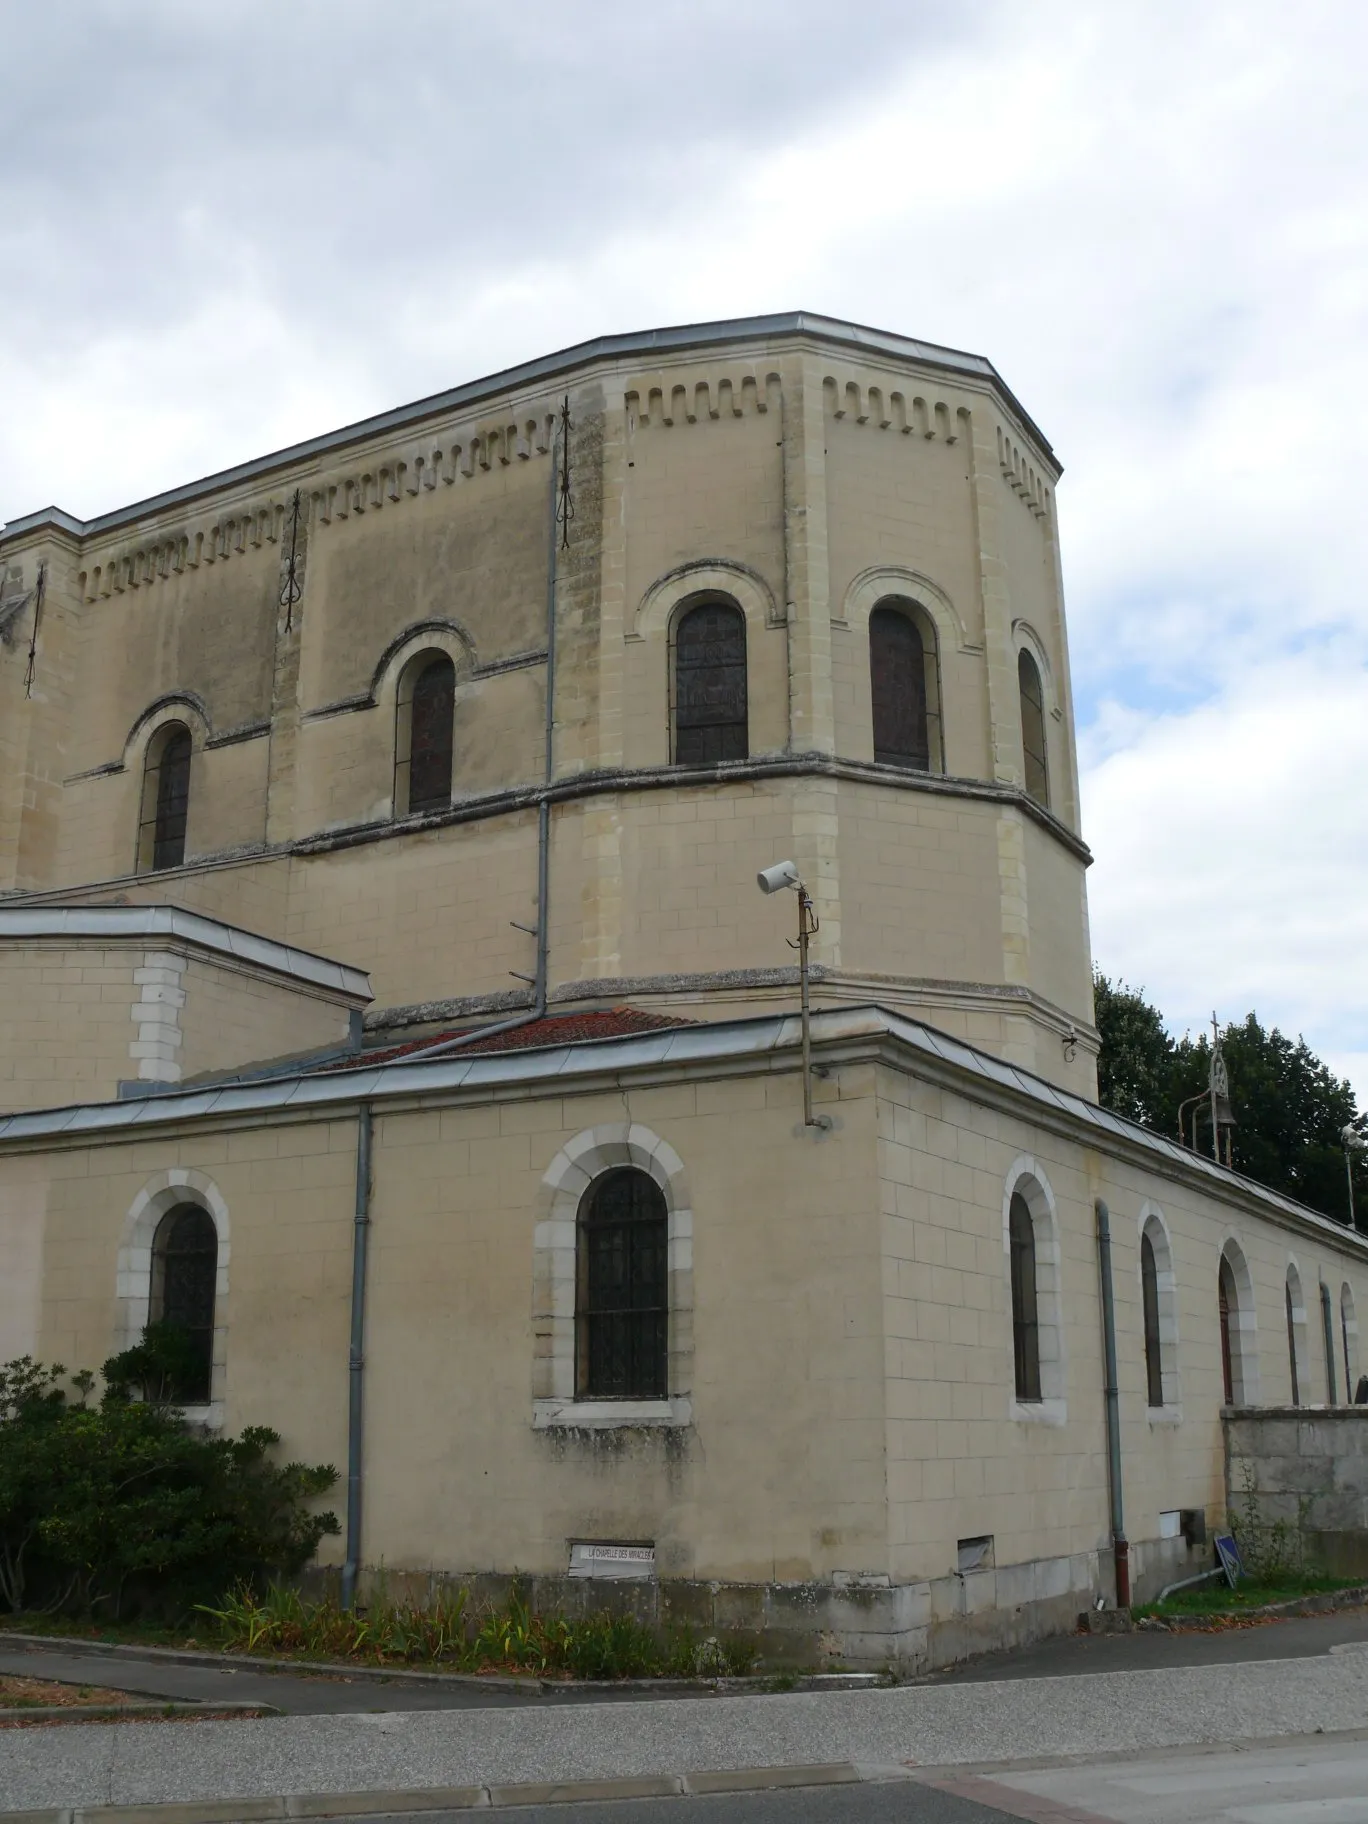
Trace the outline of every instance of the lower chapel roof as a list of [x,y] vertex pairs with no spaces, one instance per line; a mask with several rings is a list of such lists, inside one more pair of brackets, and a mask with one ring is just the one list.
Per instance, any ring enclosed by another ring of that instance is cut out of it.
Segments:
[[[414,1054],[439,1042],[432,1039],[283,1076],[163,1092],[134,1100],[24,1112],[0,1118],[0,1144],[115,1137],[198,1121],[308,1110],[345,1110],[358,1104],[446,1094],[465,1100],[502,1090],[533,1095],[586,1086],[603,1077],[711,1065],[792,1069],[802,1036],[798,1015],[778,1014],[715,1022],[681,1023],[627,1008],[543,1019],[533,1044],[496,1048],[492,1032],[476,1054],[474,1044],[424,1057]],[[1170,1178],[1203,1179],[1212,1192],[1361,1247],[1368,1255],[1368,1238],[1187,1148],[1027,1071],[890,1009],[872,1005],[814,1012],[811,1022],[813,1046],[856,1052],[889,1046],[911,1072],[1072,1136],[1100,1144]]]

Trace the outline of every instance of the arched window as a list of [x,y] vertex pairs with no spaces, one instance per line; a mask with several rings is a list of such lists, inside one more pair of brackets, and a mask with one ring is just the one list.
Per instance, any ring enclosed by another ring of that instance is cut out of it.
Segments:
[[922,619],[900,605],[879,604],[869,616],[869,639],[874,759],[919,771],[939,770],[939,711],[934,634]]
[[1238,1313],[1238,1295],[1229,1261],[1223,1254],[1218,1271],[1218,1293],[1221,1355],[1224,1403],[1228,1406],[1235,1404],[1236,1385],[1233,1320]]
[[1232,1239],[1225,1244],[1218,1267],[1218,1307],[1224,1403],[1228,1405],[1243,1406],[1256,1404],[1258,1399],[1258,1367],[1252,1278],[1247,1263],[1238,1243]]
[[446,653],[428,650],[412,657],[399,677],[396,710],[394,815],[401,816],[448,808],[451,801],[456,676],[454,663]]
[[1049,794],[1044,696],[1039,669],[1033,656],[1023,648],[1018,654],[1018,672],[1025,783],[1026,791],[1038,802],[1048,808]]
[[1159,1408],[1165,1404],[1158,1273],[1154,1244],[1149,1233],[1141,1233],[1141,1273],[1143,1326],[1147,1384],[1147,1403],[1150,1408]]
[[1329,1286],[1322,1280],[1319,1285],[1326,1374],[1326,1391],[1327,1403],[1332,1406],[1338,1403],[1336,1363],[1335,1328],[1333,1314],[1332,1298]]
[[651,1176],[635,1166],[613,1168],[590,1184],[580,1207],[577,1241],[576,1326],[576,1391],[579,1398],[660,1400],[668,1397],[668,1216],[664,1195]]
[[184,862],[188,816],[192,742],[190,731],[183,723],[170,723],[157,730],[149,744],[145,764],[137,863],[139,872],[154,871],[180,866]]
[[152,1280],[148,1319],[177,1326],[187,1337],[192,1364],[175,1394],[185,1404],[201,1404],[210,1399],[218,1257],[217,1233],[212,1215],[199,1204],[181,1204],[169,1210],[158,1225],[152,1247]]
[[687,609],[676,625],[674,664],[675,702],[675,761],[680,764],[702,764],[748,757],[747,661],[745,616],[737,606],[716,600]]
[[1341,1333],[1344,1367],[1346,1403],[1354,1400],[1357,1386],[1358,1332],[1354,1300],[1350,1286],[1344,1281],[1340,1295]]
[[1289,1264],[1285,1280],[1285,1311],[1287,1331],[1291,1404],[1300,1405],[1308,1385],[1306,1339],[1306,1319],[1300,1275],[1295,1265]]
[[1011,1196],[1009,1215],[1010,1263],[1015,1383],[1016,1399],[1035,1403],[1041,1399],[1041,1385],[1036,1243],[1030,1208],[1024,1196],[1018,1192]]

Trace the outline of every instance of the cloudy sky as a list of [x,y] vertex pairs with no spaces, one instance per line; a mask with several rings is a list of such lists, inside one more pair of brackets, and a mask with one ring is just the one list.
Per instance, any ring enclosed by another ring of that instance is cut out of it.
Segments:
[[854,8],[816,0],[413,0],[390,8],[344,0],[0,0],[7,99],[0,177],[0,517],[55,501],[83,517],[379,409],[597,333],[768,310],[818,310],[989,354],[1055,443],[1067,470],[1059,495],[1082,743],[1095,953],[1104,969],[1145,987],[1178,1029],[1249,1010],[1305,1037],[1368,1096],[1368,443],[1368,14],[1361,1],[1087,0],[868,0]]

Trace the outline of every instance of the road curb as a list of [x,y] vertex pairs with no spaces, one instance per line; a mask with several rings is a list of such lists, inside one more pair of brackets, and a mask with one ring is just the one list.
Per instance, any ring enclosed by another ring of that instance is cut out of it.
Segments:
[[1199,1611],[1187,1613],[1176,1611],[1168,1615],[1144,1618],[1137,1626],[1160,1622],[1171,1632],[1200,1631],[1219,1631],[1223,1624],[1233,1621],[1253,1621],[1280,1618],[1294,1618],[1334,1612],[1342,1609],[1368,1605],[1368,1584],[1359,1584],[1344,1589],[1314,1593],[1285,1601],[1242,1610],[1233,1609],[1205,1614]]
[[711,1693],[764,1693],[777,1687],[789,1691],[851,1690],[887,1687],[893,1682],[886,1674],[873,1672],[776,1673],[737,1677],[592,1680],[550,1679],[537,1675],[477,1674],[427,1670],[350,1661],[320,1662],[201,1650],[189,1650],[94,1640],[76,1636],[41,1636],[0,1628],[0,1652],[7,1642],[50,1651],[85,1652],[116,1658],[152,1661],[214,1669],[227,1667],[277,1675],[322,1674],[383,1682],[454,1686],[540,1696],[601,1691],[605,1693],[637,1692],[659,1696]]
[[551,1783],[516,1783],[453,1788],[427,1788],[329,1794],[309,1794],[132,1805],[111,1805],[0,1812],[4,1824],[269,1824],[276,1820],[341,1818],[554,1804],[606,1802],[619,1799],[682,1797],[862,1783],[868,1776],[850,1761]]
[[13,1706],[0,1707],[0,1726],[33,1723],[80,1723],[188,1716],[209,1720],[236,1720],[283,1714],[277,1707],[261,1702],[240,1703],[168,1699],[150,1699],[120,1704]]

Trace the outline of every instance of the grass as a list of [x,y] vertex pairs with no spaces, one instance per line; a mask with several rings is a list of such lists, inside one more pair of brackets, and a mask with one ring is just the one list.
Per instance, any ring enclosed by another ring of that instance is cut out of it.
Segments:
[[1355,1587],[1365,1580],[1337,1578],[1315,1574],[1242,1578],[1233,1590],[1222,1580],[1177,1592],[1161,1604],[1153,1603],[1135,1606],[1132,1611],[1136,1618],[1154,1617],[1169,1619],[1239,1616],[1270,1604],[1296,1600],[1301,1597]]
[[445,1591],[426,1604],[390,1600],[381,1590],[362,1610],[345,1613],[333,1598],[309,1601],[293,1589],[274,1587],[262,1594],[240,1587],[177,1627],[131,1623],[104,1625],[33,1615],[3,1617],[0,1628],[45,1635],[187,1649],[228,1651],[273,1657],[429,1668],[471,1673],[516,1673],[604,1680],[627,1678],[742,1676],[753,1670],[757,1655],[750,1639],[730,1633],[704,1636],[684,1625],[658,1633],[630,1616],[600,1613],[579,1619],[536,1613],[515,1597],[502,1607],[473,1610],[465,1589]]
[[690,1627],[675,1627],[662,1636],[630,1616],[600,1613],[578,1619],[534,1612],[515,1596],[505,1606],[472,1613],[465,1590],[445,1591],[426,1604],[388,1600],[382,1593],[361,1613],[344,1612],[332,1598],[309,1602],[292,1589],[274,1588],[261,1595],[240,1587],[217,1608],[202,1611],[215,1630],[215,1644],[234,1651],[382,1665],[434,1666],[462,1672],[508,1672],[602,1680],[641,1677],[740,1675],[751,1671],[757,1655],[749,1640],[734,1636],[699,1637]]

